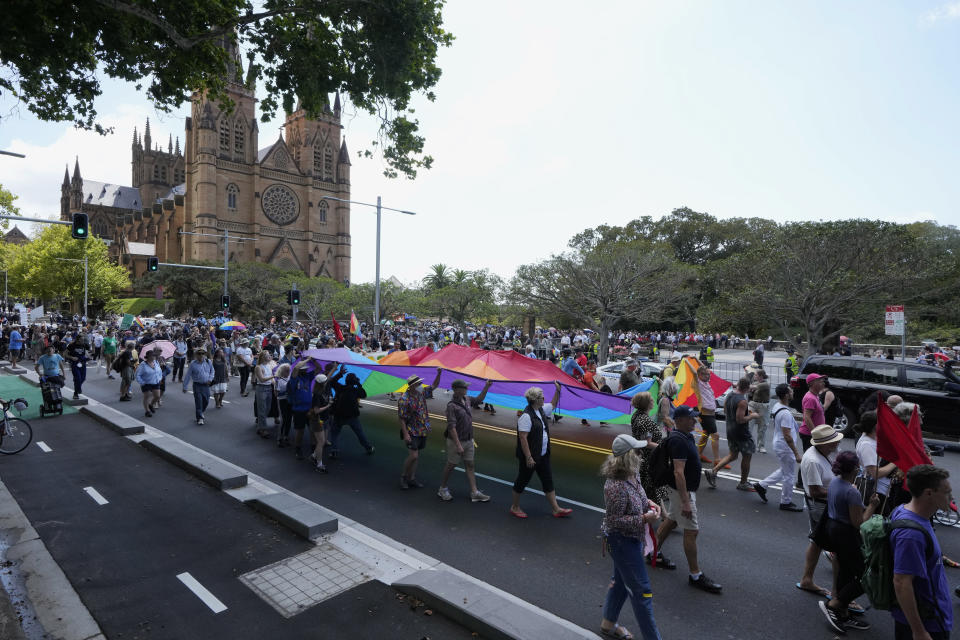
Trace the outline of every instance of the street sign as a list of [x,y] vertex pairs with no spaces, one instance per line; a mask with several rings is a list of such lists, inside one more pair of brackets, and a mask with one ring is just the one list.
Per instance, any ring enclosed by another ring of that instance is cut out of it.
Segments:
[[887,305],[885,312],[885,335],[893,335],[904,336],[904,305]]

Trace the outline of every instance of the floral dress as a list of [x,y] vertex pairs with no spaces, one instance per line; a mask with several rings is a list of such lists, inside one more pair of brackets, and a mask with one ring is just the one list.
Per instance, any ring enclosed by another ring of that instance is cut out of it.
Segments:
[[[655,443],[659,445],[663,439],[663,429],[645,412],[637,409],[631,417],[631,428],[633,437]],[[649,461],[653,450],[647,449],[640,450],[641,462],[638,474],[644,491],[648,497],[662,505],[667,498],[665,486],[655,487],[650,474]]]

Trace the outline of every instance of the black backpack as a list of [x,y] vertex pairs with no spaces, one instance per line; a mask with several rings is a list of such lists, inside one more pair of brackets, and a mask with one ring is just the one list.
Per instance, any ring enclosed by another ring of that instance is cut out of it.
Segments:
[[673,473],[672,462],[667,451],[668,447],[668,443],[673,435],[672,431],[661,441],[650,456],[648,464],[649,475],[654,486],[657,487],[669,485],[669,480]]

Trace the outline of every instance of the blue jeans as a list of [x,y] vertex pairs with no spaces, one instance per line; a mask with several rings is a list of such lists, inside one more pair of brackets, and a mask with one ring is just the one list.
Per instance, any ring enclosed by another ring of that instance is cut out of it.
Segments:
[[640,628],[640,633],[644,640],[662,640],[653,616],[651,585],[646,571],[641,540],[616,533],[610,533],[607,537],[608,548],[614,564],[614,572],[611,585],[607,593],[603,609],[603,617],[607,620],[616,623],[625,600],[629,595],[636,619]]
[[355,434],[361,444],[366,451],[370,451],[372,446],[367,439],[361,425],[358,417],[350,418],[334,418],[330,431],[330,438],[328,444],[330,450],[334,452],[338,451],[339,436],[341,431],[344,426],[349,426]]
[[196,418],[197,420],[201,419],[208,405],[210,397],[210,386],[207,384],[203,384],[193,383],[193,393],[195,402]]

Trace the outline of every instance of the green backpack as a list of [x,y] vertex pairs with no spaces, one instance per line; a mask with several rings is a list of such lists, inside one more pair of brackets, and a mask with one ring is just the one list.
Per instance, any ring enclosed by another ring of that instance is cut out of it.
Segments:
[[865,569],[861,579],[861,584],[873,607],[882,610],[889,610],[897,605],[893,584],[893,554],[890,538],[892,531],[899,528],[907,528],[922,531],[926,540],[926,548],[931,551],[934,547],[928,531],[920,524],[912,520],[903,518],[892,520],[876,514],[863,523],[860,528]]

